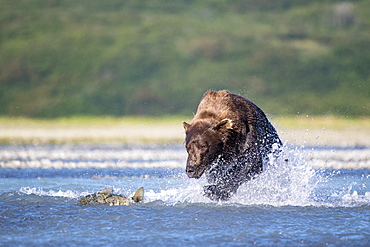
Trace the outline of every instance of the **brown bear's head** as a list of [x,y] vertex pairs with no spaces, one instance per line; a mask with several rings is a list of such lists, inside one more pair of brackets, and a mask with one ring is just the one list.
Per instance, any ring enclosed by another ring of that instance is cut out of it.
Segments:
[[222,154],[226,142],[227,136],[227,132],[232,129],[233,125],[232,120],[228,119],[224,119],[219,122],[215,123],[200,120],[192,124],[189,124],[183,121],[183,125],[186,132],[186,149],[188,153],[187,163],[186,170],[188,177],[193,178],[200,178],[205,171],[210,168],[212,164],[220,154]]

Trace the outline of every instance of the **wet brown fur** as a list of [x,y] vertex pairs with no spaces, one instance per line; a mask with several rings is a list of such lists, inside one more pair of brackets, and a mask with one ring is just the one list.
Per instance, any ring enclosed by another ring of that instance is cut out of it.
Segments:
[[186,147],[188,154],[186,171],[188,176],[192,178],[200,178],[205,172],[210,185],[205,187],[205,195],[215,200],[226,200],[236,191],[240,184],[254,177],[262,171],[263,162],[268,159],[267,155],[272,152],[272,145],[276,143],[281,146],[281,142],[274,128],[270,123],[261,109],[257,107],[254,103],[240,96],[224,90],[219,92],[209,91],[205,93],[198,107],[197,112],[193,119],[189,124],[184,122],[183,124],[186,131]]

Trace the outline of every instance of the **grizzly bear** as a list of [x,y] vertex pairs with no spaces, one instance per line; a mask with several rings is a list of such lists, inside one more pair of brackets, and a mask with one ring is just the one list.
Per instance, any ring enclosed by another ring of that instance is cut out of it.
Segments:
[[204,195],[213,200],[228,200],[237,190],[241,184],[253,178],[262,172],[264,163],[269,162],[268,154],[278,155],[282,143],[275,129],[271,124],[262,110],[250,101],[238,95],[236,95],[224,90],[219,92],[209,91],[205,93],[198,107],[197,112],[193,119],[190,123],[183,122],[183,126],[186,134],[186,148],[188,155],[186,167],[186,173],[189,178],[200,178],[204,173],[207,179],[208,185],[204,186]]

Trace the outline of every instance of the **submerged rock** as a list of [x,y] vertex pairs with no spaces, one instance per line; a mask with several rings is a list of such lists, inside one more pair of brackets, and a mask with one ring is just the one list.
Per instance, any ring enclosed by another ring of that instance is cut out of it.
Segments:
[[79,199],[77,203],[80,205],[91,205],[106,204],[110,206],[114,206],[123,205],[127,206],[131,205],[132,202],[141,202],[143,199],[143,195],[144,191],[142,186],[135,193],[132,197],[133,198],[129,198],[122,196],[113,194],[112,192],[112,188],[108,188],[100,191],[96,193],[88,195]]

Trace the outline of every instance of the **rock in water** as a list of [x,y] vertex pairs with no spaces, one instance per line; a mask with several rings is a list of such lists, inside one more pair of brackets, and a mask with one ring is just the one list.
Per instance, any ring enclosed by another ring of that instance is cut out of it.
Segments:
[[143,201],[143,197],[144,191],[143,187],[140,187],[135,193],[132,198],[133,201],[135,202],[139,202]]
[[106,204],[110,206],[124,205],[127,206],[131,205],[132,202],[141,202],[143,199],[143,195],[144,191],[142,186],[135,193],[131,199],[123,196],[113,194],[112,192],[112,188],[108,188],[100,191],[96,193],[88,195],[79,199],[77,203],[80,205],[91,205]]

